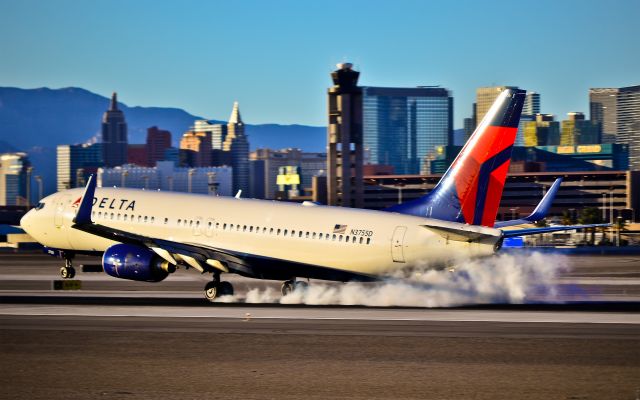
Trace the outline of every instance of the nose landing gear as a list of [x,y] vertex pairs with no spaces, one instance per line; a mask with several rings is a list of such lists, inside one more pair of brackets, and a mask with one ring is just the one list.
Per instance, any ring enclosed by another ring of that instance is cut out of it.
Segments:
[[300,290],[300,289],[304,290],[308,287],[308,283],[304,281],[298,281],[293,278],[293,279],[283,282],[281,288],[281,293],[283,297],[291,293],[295,290]]
[[65,266],[61,267],[60,270],[60,274],[63,279],[70,279],[74,278],[76,273],[75,269],[72,265],[72,259],[70,258],[65,258]]

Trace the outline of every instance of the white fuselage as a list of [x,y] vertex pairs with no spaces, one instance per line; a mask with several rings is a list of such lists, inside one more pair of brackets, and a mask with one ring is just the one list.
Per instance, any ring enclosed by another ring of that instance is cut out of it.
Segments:
[[[440,221],[388,212],[259,200],[115,188],[96,188],[91,220],[95,223],[149,237],[204,246],[358,273],[376,275],[415,265],[432,265],[461,256],[479,256],[492,254],[499,236],[493,228],[480,228],[495,235],[495,241],[477,243],[449,240],[425,227],[432,222],[457,227],[461,224]],[[44,207],[30,211],[21,222],[25,231],[44,246],[65,250],[103,252],[115,242],[71,228],[83,189],[73,189],[52,195],[42,200]],[[306,276],[302,270],[299,277]]]

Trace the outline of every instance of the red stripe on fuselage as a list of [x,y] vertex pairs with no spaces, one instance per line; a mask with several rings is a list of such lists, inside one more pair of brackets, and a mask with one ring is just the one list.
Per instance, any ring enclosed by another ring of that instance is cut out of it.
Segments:
[[[489,193],[482,193],[478,194],[478,180],[481,166],[489,159],[510,146],[515,142],[517,132],[517,128],[496,126],[487,126],[482,132],[476,132],[462,150],[460,155],[455,161],[452,168],[456,168],[456,190],[465,222],[469,223],[473,223],[475,210],[475,206],[478,196],[484,196]],[[488,209],[485,204],[485,213],[483,213],[483,222],[486,218],[486,210]],[[494,218],[497,213],[497,205],[494,213],[490,212]],[[502,181],[503,185],[506,174]],[[489,187],[493,186],[489,183]]]

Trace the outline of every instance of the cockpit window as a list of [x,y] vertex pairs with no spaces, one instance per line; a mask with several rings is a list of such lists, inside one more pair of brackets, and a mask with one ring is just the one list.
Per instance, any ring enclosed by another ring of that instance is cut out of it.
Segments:
[[39,210],[45,207],[45,203],[41,202],[39,202],[35,208],[37,210]]

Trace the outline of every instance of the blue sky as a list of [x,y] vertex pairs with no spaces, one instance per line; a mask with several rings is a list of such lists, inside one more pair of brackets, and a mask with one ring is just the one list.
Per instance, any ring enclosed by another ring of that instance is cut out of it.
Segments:
[[327,76],[338,62],[352,61],[361,72],[360,84],[378,86],[440,85],[454,91],[456,128],[462,127],[462,118],[469,115],[477,87],[498,84],[515,85],[541,93],[542,111],[563,116],[570,111],[588,111],[588,88],[640,85],[640,0],[578,1],[299,1],[136,1],[0,0],[0,85],[26,88],[79,86],[106,96],[118,90],[120,100],[129,105],[180,107],[195,114],[214,119],[227,119],[234,100],[239,100],[245,122],[325,125]]

